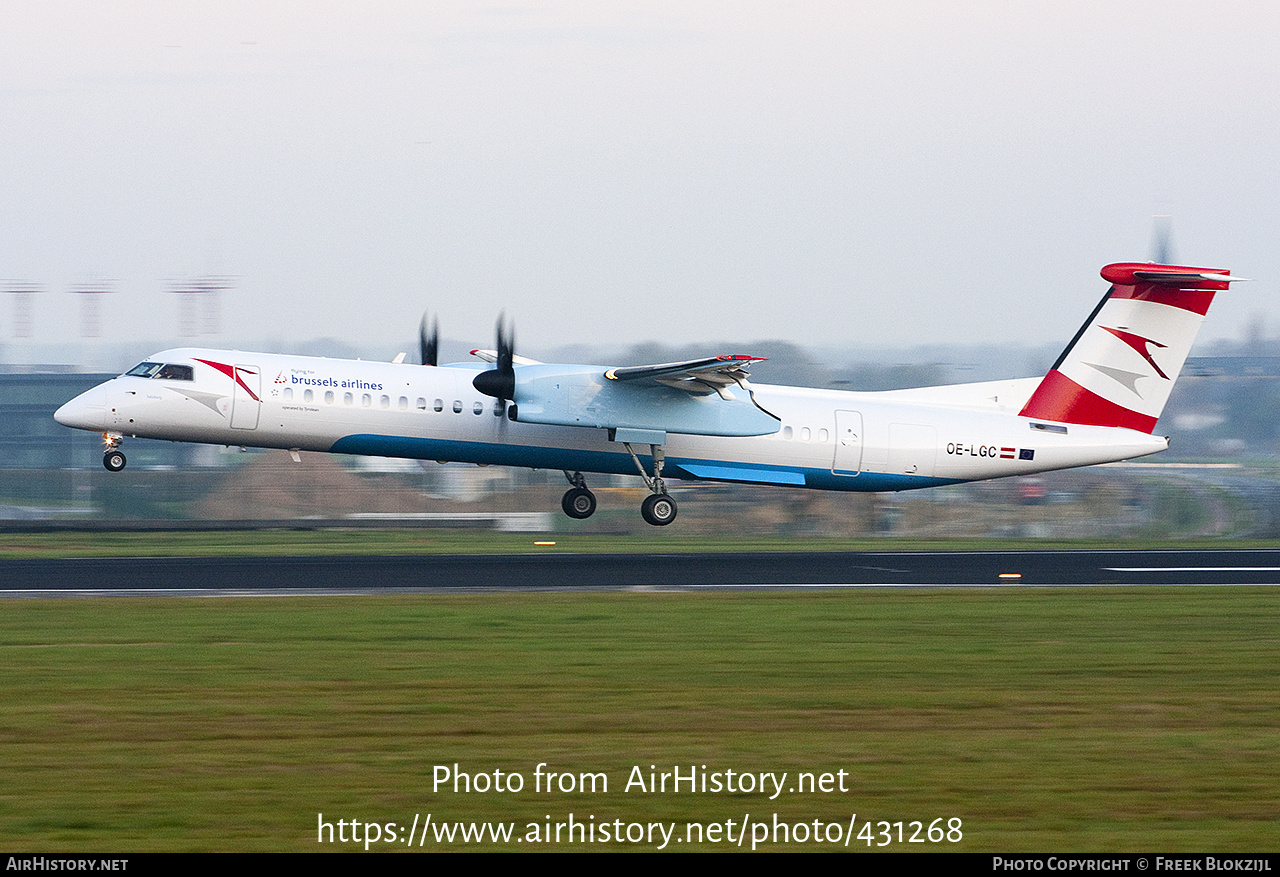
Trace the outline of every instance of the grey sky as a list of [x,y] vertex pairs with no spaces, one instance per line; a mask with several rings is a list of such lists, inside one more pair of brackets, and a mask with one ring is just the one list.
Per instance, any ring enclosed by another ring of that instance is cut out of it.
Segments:
[[[1279,315],[1280,7],[1264,3],[646,2],[554,3],[111,3],[8,0],[0,8],[0,277],[44,282],[35,317],[38,342],[77,335],[70,286],[98,277],[116,283],[102,327],[114,339],[175,337],[178,302],[163,291],[170,280],[207,273],[236,275],[237,287],[224,300],[221,344],[331,336],[393,345],[411,337],[424,306],[438,311],[446,336],[488,344],[497,310],[507,308],[524,346],[782,337],[808,346],[962,341],[1066,342],[1105,288],[1096,271],[1106,262],[1150,258],[1152,213],[1172,213],[1177,258],[1258,279],[1218,298],[1205,336],[1235,335],[1253,314]],[[11,308],[0,306],[0,341],[12,338]]]

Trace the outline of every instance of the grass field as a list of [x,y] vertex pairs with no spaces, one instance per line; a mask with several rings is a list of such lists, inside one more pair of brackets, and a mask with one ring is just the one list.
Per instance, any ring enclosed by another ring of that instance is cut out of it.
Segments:
[[[1022,851],[1254,851],[1275,849],[1280,813],[1280,589],[1184,589],[908,592],[504,594],[339,598],[10,600],[0,619],[0,840],[10,851],[349,850],[363,844],[317,846],[318,813],[329,821],[495,820],[525,825],[568,820],[678,823],[765,820],[854,823],[963,819],[963,840],[947,849]],[[847,793],[645,793],[623,790],[632,766],[759,772],[847,772]],[[526,782],[522,793],[433,793],[433,769],[456,763],[468,772],[519,771]],[[610,789],[592,794],[533,791],[534,769],[542,761],[554,772],[605,772]]]

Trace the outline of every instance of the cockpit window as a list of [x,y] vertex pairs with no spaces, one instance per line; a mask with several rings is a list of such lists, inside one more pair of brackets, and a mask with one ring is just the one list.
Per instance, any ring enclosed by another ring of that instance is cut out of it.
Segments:
[[174,364],[166,364],[155,376],[156,379],[161,379],[191,381],[194,379],[193,366]]
[[125,375],[147,378],[190,381],[194,380],[194,371],[192,366],[176,364],[166,364],[151,362],[143,362],[128,371]]

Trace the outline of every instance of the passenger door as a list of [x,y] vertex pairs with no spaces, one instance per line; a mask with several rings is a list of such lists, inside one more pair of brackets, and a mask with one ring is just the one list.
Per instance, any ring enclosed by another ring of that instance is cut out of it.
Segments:
[[235,382],[231,421],[231,427],[238,429],[255,429],[258,424],[261,405],[260,390],[260,381],[261,371],[259,367],[247,365],[234,365]]
[[862,425],[862,416],[860,412],[853,411],[837,410],[835,414],[835,431],[836,443],[832,470],[835,475],[854,476],[859,475],[863,450]]

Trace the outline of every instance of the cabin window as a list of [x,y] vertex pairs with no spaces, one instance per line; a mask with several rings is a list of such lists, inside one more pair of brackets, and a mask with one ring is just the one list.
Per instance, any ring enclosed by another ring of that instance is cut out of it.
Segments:
[[427,407],[427,403],[425,397],[417,397],[415,405],[417,409],[425,411]]
[[389,409],[390,405],[390,397],[384,394],[380,398],[380,407],[383,409]]
[[126,376],[135,376],[149,378],[156,374],[164,365],[160,363],[148,362],[143,362],[126,372]]
[[398,402],[398,408],[401,410],[408,410],[408,397],[400,396]]
[[306,389],[303,394],[303,398],[304,402],[309,403],[313,402],[314,395],[312,389]]
[[493,413],[495,417],[501,417],[504,411],[505,403],[499,399],[494,402]]
[[354,395],[350,392],[346,392],[348,393],[344,393],[343,402],[344,405],[349,406],[353,405],[354,401]]
[[793,428],[790,426],[785,426],[782,431],[784,439],[789,440],[793,440]]
[[811,430],[807,427],[802,427],[800,433],[800,439],[805,442],[810,441],[811,437]]
[[334,391],[330,390],[325,392],[324,400],[326,404],[333,404],[335,399]]
[[366,393],[362,395],[361,402],[363,407],[370,407],[372,403],[372,398],[371,394]]
[[194,381],[194,371],[192,366],[175,364],[165,364],[155,376],[156,379]]
[[478,416],[482,414],[484,409],[484,404],[478,401],[473,404],[473,413]]
[[461,413],[463,409],[463,404],[461,400],[455,400],[452,407],[455,414]]
[[444,409],[444,404],[442,399],[438,398],[434,400],[433,410],[438,413],[442,412]]
[[818,435],[818,440],[823,443],[829,442],[829,434],[827,429],[824,428],[819,430]]
[[283,397],[285,401],[292,401],[293,393],[292,388],[285,388],[283,392]]

